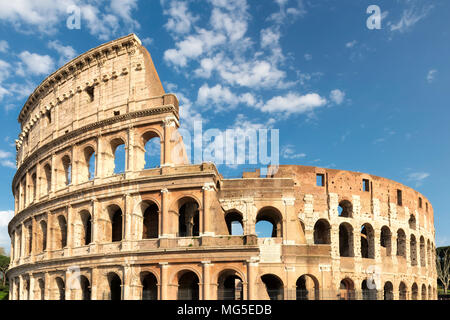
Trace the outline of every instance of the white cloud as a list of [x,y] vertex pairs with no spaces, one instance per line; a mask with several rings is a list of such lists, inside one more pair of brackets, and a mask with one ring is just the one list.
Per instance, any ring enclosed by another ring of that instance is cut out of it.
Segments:
[[354,40],[350,42],[347,42],[345,46],[348,48],[351,48],[355,46],[357,42],[358,41]]
[[312,60],[312,54],[307,53],[303,55],[305,56],[304,57],[306,61],[308,61]]
[[289,144],[282,147],[281,151],[281,155],[283,158],[290,159],[294,159],[305,158],[307,154],[303,153],[297,153],[294,146]]
[[243,103],[249,106],[254,106],[257,102],[256,98],[250,93],[246,93],[239,96],[233,93],[230,89],[219,84],[218,84],[213,87],[209,87],[206,83],[200,87],[198,91],[197,102],[199,105],[206,106],[210,105],[213,106],[216,112],[224,110],[226,108],[232,108],[236,107],[239,103]]
[[141,40],[142,42],[145,46],[150,46],[152,43],[153,45],[154,39],[150,38],[151,37],[147,37],[145,38],[144,38]]
[[8,152],[6,151],[0,150],[0,159],[5,159],[10,157],[14,155],[10,152]]
[[421,182],[425,179],[429,177],[430,175],[429,173],[423,172],[414,172],[407,175],[407,179],[408,181]]
[[433,70],[429,70],[429,71],[426,78],[428,83],[432,83],[434,81],[436,73],[437,73],[437,70],[435,69],[431,69]]
[[11,66],[9,63],[3,60],[0,60],[0,83],[4,80],[9,77]]
[[60,41],[56,40],[52,41],[49,41],[48,46],[51,50],[52,49],[56,50],[60,57],[58,63],[61,67],[63,65],[77,56],[77,54],[73,47],[69,46],[66,46],[62,45]]
[[275,30],[272,28],[268,28],[261,30],[261,47],[263,48],[273,46],[278,44],[280,37],[280,32]]
[[8,50],[9,46],[7,41],[5,40],[0,40],[0,52],[6,52]]
[[414,25],[427,16],[433,7],[432,5],[426,6],[419,8],[413,5],[412,6],[403,10],[402,15],[400,19],[397,23],[389,23],[390,27],[390,31],[403,33],[410,30]]
[[54,63],[51,57],[47,55],[40,55],[35,53],[31,53],[27,51],[23,51],[23,52],[19,54],[19,59],[20,58],[23,64],[25,64],[27,71],[35,75],[46,74],[46,75],[54,71]]
[[342,91],[338,89],[335,89],[330,92],[330,100],[336,104],[339,105],[343,103],[345,96],[345,92]]
[[165,28],[169,31],[171,31],[177,34],[185,34],[190,32],[193,25],[198,18],[194,17],[188,10],[187,2],[181,1],[171,1],[169,8],[164,10],[162,14],[169,15],[168,21],[165,25]]
[[9,160],[1,160],[0,162],[1,166],[13,169],[17,169],[16,166],[16,165],[13,161]]
[[10,210],[6,211],[0,211],[0,227],[4,227],[8,226],[9,221],[13,218],[14,214],[14,211]]
[[323,106],[327,103],[327,100],[316,93],[309,93],[304,95],[300,95],[291,92],[283,96],[277,96],[271,99],[261,106],[259,107],[261,111],[266,112],[284,112],[287,114],[300,114],[310,112],[314,111],[313,110]]

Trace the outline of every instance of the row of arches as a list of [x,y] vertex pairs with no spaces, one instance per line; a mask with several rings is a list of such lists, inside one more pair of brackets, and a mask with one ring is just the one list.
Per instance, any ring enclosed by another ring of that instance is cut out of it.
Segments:
[[[408,243],[406,235],[404,230],[400,228],[397,230],[396,241],[396,253],[392,252],[392,234],[389,226],[383,226],[380,231],[380,239],[379,244],[375,244],[375,229],[368,223],[364,223],[359,230],[360,236],[360,254],[362,258],[375,259],[375,245],[379,245],[381,256],[389,256],[396,255],[406,258],[406,247]],[[426,242],[424,237],[420,235],[419,244],[419,249],[417,249],[417,242],[415,234],[411,234],[409,240],[411,265],[414,266],[418,265],[418,252],[420,260],[420,266],[424,267],[431,264],[433,257],[433,246],[429,239]],[[342,257],[355,257],[354,246],[354,229],[352,225],[346,222],[339,224],[339,255]],[[331,244],[331,224],[325,219],[319,219],[314,226],[314,244]]]
[[[23,178],[15,190],[16,206],[19,210],[24,209],[28,203],[32,203],[36,200],[38,192],[43,195],[50,193],[54,188],[57,190],[63,188],[72,184],[75,175],[77,179],[76,183],[81,183],[89,181],[99,176],[109,176],[126,172],[127,154],[126,139],[123,137],[115,137],[108,141],[102,151],[103,158],[100,160],[97,156],[97,142],[88,143],[79,149],[67,152],[59,156],[54,163],[50,160],[42,164],[40,176],[38,177],[36,168],[32,169],[30,175],[30,179]],[[143,133],[138,139],[139,143],[135,146],[136,162],[135,169],[137,171],[159,167],[161,163],[161,155],[162,145],[159,133],[153,130]],[[101,166],[102,172],[97,169]]]

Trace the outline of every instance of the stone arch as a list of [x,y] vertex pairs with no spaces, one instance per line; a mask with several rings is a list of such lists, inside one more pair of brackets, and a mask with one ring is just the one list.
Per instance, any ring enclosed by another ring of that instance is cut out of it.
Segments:
[[265,286],[265,288],[270,299],[271,300],[283,300],[284,298],[284,286],[283,282],[277,275],[273,274],[265,274],[261,276],[261,280]]
[[116,273],[114,272],[110,272],[107,274],[107,278],[109,287],[109,292],[108,297],[109,295],[109,300],[121,300],[122,298],[122,280],[120,276]]
[[91,287],[89,279],[86,276],[82,275],[81,275],[79,279],[80,283],[81,295],[81,299],[84,300],[91,300]]
[[28,276],[24,279],[24,283],[23,287],[24,291],[23,297],[24,295],[25,300],[30,300],[30,294],[31,290],[30,285],[30,280]]
[[159,237],[159,208],[158,204],[150,200],[143,200],[140,205],[141,210],[143,219],[142,222],[142,239],[154,239]]
[[386,281],[383,290],[383,296],[384,300],[392,300],[394,299],[393,290],[393,286],[392,282],[388,281]]
[[354,255],[353,234],[353,228],[349,223],[345,222],[340,224],[339,229],[339,252],[341,257],[353,257]]
[[61,165],[61,171],[62,175],[60,176],[59,183],[59,188],[62,188],[68,186],[72,183],[72,161],[70,156],[66,154],[61,157],[60,167]]
[[91,243],[92,241],[92,217],[89,211],[85,210],[80,211],[80,218],[82,225],[82,231],[80,235],[81,237],[81,245],[87,245]]
[[400,256],[406,258],[406,235],[403,229],[398,229],[397,232],[397,254],[395,255]]
[[414,282],[411,288],[411,300],[418,300],[418,287],[416,283]]
[[[127,163],[126,158],[127,157],[126,150],[126,139],[120,136],[112,138],[109,142],[109,147],[108,151],[105,155],[105,167],[110,169],[107,173],[108,176],[125,172]],[[119,162],[123,160],[123,168],[121,162]],[[123,155],[121,154],[123,151]]]
[[177,200],[179,217],[178,222],[178,237],[186,237],[199,236],[200,230],[200,219],[199,215],[200,209],[200,203],[194,197],[190,196],[185,196]]
[[55,280],[56,287],[57,291],[57,300],[64,300],[66,299],[65,294],[65,284],[64,280],[60,277],[56,277]]
[[362,296],[363,300],[377,300],[377,291],[375,283],[373,279],[366,279],[362,281],[361,286]]
[[44,182],[45,187],[46,185],[46,190],[45,190],[47,194],[50,193],[51,189],[52,181],[52,169],[50,164],[48,163],[46,163],[43,168],[44,168],[44,176],[43,174]]
[[243,286],[244,278],[240,272],[233,269],[228,268],[219,272],[217,279],[218,295],[218,300],[243,300]]
[[427,289],[425,284],[422,284],[421,289],[421,300],[427,300]]
[[314,244],[331,244],[331,227],[329,222],[325,219],[320,219],[315,223],[314,228]]
[[258,212],[256,216],[256,223],[255,228],[257,235],[258,233],[258,225],[257,227],[258,222],[265,221],[269,222],[272,226],[271,238],[272,237],[282,237],[282,222],[283,218],[281,212],[277,209],[275,207],[267,206],[262,208],[258,211]]
[[428,300],[433,300],[432,291],[432,289],[431,285],[428,285]]
[[426,253],[427,259],[427,265],[430,266],[431,266],[432,257],[430,241],[428,238],[427,243],[427,255]]
[[66,217],[62,214],[60,214],[57,218],[57,223],[58,225],[56,237],[56,241],[55,246],[56,244],[56,249],[62,249],[66,247],[67,245],[67,222]]
[[345,199],[340,201],[338,207],[338,215],[341,217],[345,217],[352,218],[353,216],[353,206],[351,201]]
[[37,284],[38,282],[39,296],[39,300],[45,300],[45,280],[41,278],[39,278]]
[[419,250],[420,254],[420,265],[421,267],[425,267],[426,266],[426,262],[425,255],[426,257],[425,248],[425,240],[423,236],[421,236],[420,239],[420,246]]
[[407,287],[406,285],[402,280],[399,285],[399,300],[407,300]]
[[140,279],[142,287],[142,300],[157,300],[158,298],[158,281],[156,275],[149,271],[143,271],[140,275]]
[[162,162],[163,148],[163,139],[161,139],[161,134],[154,129],[150,129],[141,135],[140,140],[140,147],[143,150],[137,154],[137,169],[139,170],[155,168],[160,166]]
[[[233,209],[224,213],[224,216],[227,227],[230,236],[231,235],[242,235],[244,234],[243,215],[242,213],[235,209]],[[233,224],[238,224],[242,227],[242,232],[238,232],[234,231],[233,233]]]
[[416,238],[414,234],[411,234],[410,237],[410,258],[411,266],[417,266],[417,243]]
[[354,300],[355,298],[355,288],[353,280],[347,277],[342,280],[341,280],[339,288],[339,294],[340,300]]
[[80,182],[85,182],[93,179],[96,175],[96,166],[95,162],[96,154],[95,147],[89,144],[88,145],[84,147],[82,152],[80,161],[78,165],[79,175],[79,176],[81,180]]
[[38,242],[37,240],[38,246],[38,252],[42,252],[46,251],[47,247],[47,224],[45,220],[41,220],[39,223],[40,232],[38,232]]
[[296,284],[296,300],[320,300],[319,289],[319,283],[316,277],[312,275],[308,274],[304,274],[297,279]]
[[32,223],[31,223],[26,227],[27,231],[27,255],[31,255],[32,254],[33,246],[33,230]]
[[380,240],[381,256],[391,256],[392,246],[391,241],[392,237],[391,232],[388,226],[383,226],[381,229]]
[[368,223],[366,223],[361,226],[360,238],[361,244],[361,257],[364,258],[374,259],[375,258],[374,237],[374,230],[372,226]]
[[120,206],[112,204],[107,207],[108,216],[109,218],[109,222],[106,229],[106,241],[111,242],[117,242],[123,240],[123,212]]
[[412,214],[411,213],[409,220],[408,219],[409,228],[413,230],[416,230],[416,219],[414,215]]
[[177,295],[178,300],[199,300],[199,287],[200,279],[198,275],[194,272],[190,270],[182,270],[177,273],[177,282],[178,286]]

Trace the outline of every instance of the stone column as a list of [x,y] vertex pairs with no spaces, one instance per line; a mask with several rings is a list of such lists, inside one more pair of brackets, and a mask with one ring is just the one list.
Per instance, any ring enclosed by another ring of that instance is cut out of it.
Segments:
[[295,212],[295,198],[291,197],[282,198],[284,206],[283,231],[283,244],[287,245],[300,244],[306,244],[305,235],[301,232],[302,228],[301,227],[300,222]]
[[123,211],[124,219],[124,240],[128,241],[133,239],[132,238],[132,212],[129,212],[133,209],[131,205],[131,198],[129,193],[128,193],[124,195],[124,213]]
[[51,300],[51,289],[50,276],[48,272],[46,272],[44,276],[45,289],[44,290],[44,300]]
[[101,294],[101,290],[99,290],[100,282],[99,284],[100,278],[99,271],[97,268],[93,268],[92,270],[91,268],[91,279],[90,283],[91,287],[91,300],[100,300],[103,298],[99,297],[99,294]]
[[380,245],[381,247],[380,242],[381,230],[378,228],[377,227],[374,231],[374,255],[375,261],[380,262],[381,262]]
[[166,262],[161,262],[159,263],[160,267],[160,285],[159,283],[160,289],[160,300],[168,300],[168,280],[169,282],[168,275],[168,263]]
[[165,188],[161,190],[161,204],[162,210],[161,233],[161,237],[170,237],[170,227],[169,206],[169,193],[168,189]]
[[90,246],[91,250],[91,252],[96,252],[98,243],[100,242],[100,236],[99,238],[100,233],[99,220],[99,213],[100,215],[98,200],[94,197],[91,201],[91,220],[92,226],[91,230],[92,234],[92,242]]
[[173,165],[172,158],[172,145],[171,140],[173,131],[176,126],[176,118],[172,116],[168,116],[170,117],[166,117],[163,121],[164,133],[164,162],[162,166],[171,166]]
[[249,260],[248,259],[247,264],[248,290],[248,299],[250,300],[254,300],[258,299],[257,291],[256,278],[258,268],[259,264],[258,262],[258,258],[253,258]]
[[202,234],[205,236],[214,236],[215,233],[212,231],[212,227],[210,221],[211,217],[210,217],[212,213],[210,209],[211,205],[211,192],[215,190],[215,187],[213,183],[207,183],[202,187],[203,195],[203,228]]
[[210,300],[212,299],[211,292],[211,284],[210,273],[210,269],[213,264],[211,264],[211,261],[202,261],[203,273],[202,279],[203,295],[203,300]]
[[72,252],[72,248],[74,247],[74,223],[73,210],[72,205],[68,205],[67,208],[67,242],[65,251],[69,254],[66,256],[71,256]]
[[33,274],[29,274],[29,300],[35,300],[35,278]]
[[53,152],[51,159],[51,187],[50,189],[49,196],[52,196],[54,191],[56,190],[57,182],[57,174],[58,174],[56,166],[56,156]]

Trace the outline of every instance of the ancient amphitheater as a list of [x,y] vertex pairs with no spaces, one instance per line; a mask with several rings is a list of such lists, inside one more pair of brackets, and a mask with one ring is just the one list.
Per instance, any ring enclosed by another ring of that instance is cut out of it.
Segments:
[[[10,282],[10,298],[15,300],[40,299],[379,299],[436,299],[435,242],[433,210],[427,198],[414,190],[396,182],[368,174],[306,166],[281,166],[276,173],[261,178],[259,172],[244,172],[241,179],[227,179],[220,175],[213,163],[189,164],[179,134],[179,105],[175,95],[165,93],[150,56],[137,37],[133,34],[102,45],[79,56],[46,78],[29,97],[18,117],[22,130],[17,141],[17,172],[11,185],[15,199],[15,215],[9,224],[12,262],[8,274]],[[154,140],[160,149],[157,166],[150,167],[146,160],[146,145]],[[272,223],[272,237],[258,238],[254,226],[261,221]],[[124,167],[121,173],[115,165],[120,147],[123,151]],[[235,235],[232,227],[236,223],[242,224],[243,234]]]

